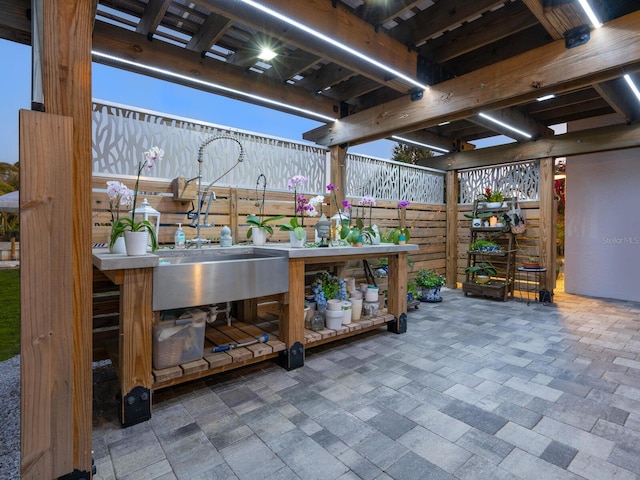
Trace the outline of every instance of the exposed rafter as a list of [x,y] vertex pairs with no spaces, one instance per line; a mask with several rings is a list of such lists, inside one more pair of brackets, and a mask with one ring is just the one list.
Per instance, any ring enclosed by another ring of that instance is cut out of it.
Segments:
[[[360,112],[340,121],[305,133],[304,138],[325,145],[348,143],[353,144],[385,137],[396,131],[410,131],[436,125],[441,122],[465,118],[478,113],[480,108],[505,108],[526,100],[531,101],[543,94],[567,91],[619,77],[621,68],[640,68],[640,11],[615,20],[593,33],[591,40],[584,48],[565,49],[564,41],[557,41],[543,48],[535,49],[516,57],[431,87],[420,101],[414,102],[403,98]],[[497,77],[496,72],[503,73]]]
[[420,162],[422,165],[444,170],[455,170],[552,157],[564,157],[606,151],[640,147],[640,124],[635,123],[631,125],[623,124],[568,133],[535,142],[529,142],[522,144],[510,144],[476,150],[472,152],[460,152],[431,158],[427,161]]

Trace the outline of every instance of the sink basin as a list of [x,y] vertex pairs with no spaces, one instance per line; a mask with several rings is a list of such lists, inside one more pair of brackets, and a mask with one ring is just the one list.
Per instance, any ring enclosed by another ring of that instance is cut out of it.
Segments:
[[287,292],[289,288],[288,275],[288,261],[286,257],[252,253],[197,252],[193,255],[186,251],[184,255],[164,256],[159,259],[159,266],[154,269],[153,278],[153,310],[162,310],[212,304],[246,299]]

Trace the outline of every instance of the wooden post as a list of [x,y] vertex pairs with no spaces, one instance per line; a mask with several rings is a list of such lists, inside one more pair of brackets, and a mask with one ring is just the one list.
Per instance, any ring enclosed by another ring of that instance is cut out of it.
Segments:
[[547,268],[544,284],[548,290],[552,290],[555,286],[555,250],[556,240],[554,235],[555,229],[554,221],[555,217],[554,212],[554,158],[545,158],[540,161],[540,184],[539,188],[540,206],[539,245],[540,259],[541,265]]
[[[344,200],[346,194],[345,190],[346,186],[346,159],[347,147],[342,147],[338,145],[330,146],[330,181],[336,188],[336,193],[337,201],[340,202]],[[328,218],[337,213],[338,205],[331,205],[330,208]]]
[[25,233],[21,255],[22,361],[22,426],[21,463],[22,479],[46,479],[69,475],[91,477],[92,383],[92,345],[91,178],[91,62],[92,30],[95,8],[93,0],[48,0],[35,3],[42,15],[42,85],[45,114],[25,111],[20,113],[21,207],[21,227]]
[[457,268],[458,246],[458,210],[459,186],[456,170],[447,171],[446,178],[446,266],[445,270],[446,286],[449,288],[457,288]]
[[[73,123],[71,118],[23,110],[20,114],[20,213],[22,253],[21,268],[21,469],[22,479],[43,479],[56,478],[73,470],[74,424],[73,393],[74,364],[73,359],[73,292],[70,286],[73,276],[72,264],[67,260],[72,256],[71,199],[67,194],[71,189],[71,179],[63,165],[71,162],[73,149]],[[91,417],[89,417],[89,434],[91,433]]]

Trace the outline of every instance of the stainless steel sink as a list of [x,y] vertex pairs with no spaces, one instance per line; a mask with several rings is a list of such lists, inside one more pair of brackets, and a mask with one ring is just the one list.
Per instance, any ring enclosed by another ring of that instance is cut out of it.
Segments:
[[153,280],[153,310],[162,310],[205,305],[252,298],[279,293],[287,292],[289,288],[288,275],[288,261],[287,257],[253,253],[228,253],[199,251],[192,254],[188,251],[183,255],[162,256],[159,260],[160,265],[154,269]]

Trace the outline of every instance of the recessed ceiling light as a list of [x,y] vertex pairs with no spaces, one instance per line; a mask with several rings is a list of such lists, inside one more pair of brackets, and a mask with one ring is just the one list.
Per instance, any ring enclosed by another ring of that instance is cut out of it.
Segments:
[[259,2],[252,0],[241,0],[242,2],[267,14],[301,30],[313,36],[373,65],[405,81],[422,89],[428,88],[428,85],[423,84],[399,71],[392,68],[330,37],[296,20],[266,6]]
[[259,59],[267,62],[271,60],[277,56],[277,53],[270,48],[268,47],[263,47],[260,52],[258,56]]

